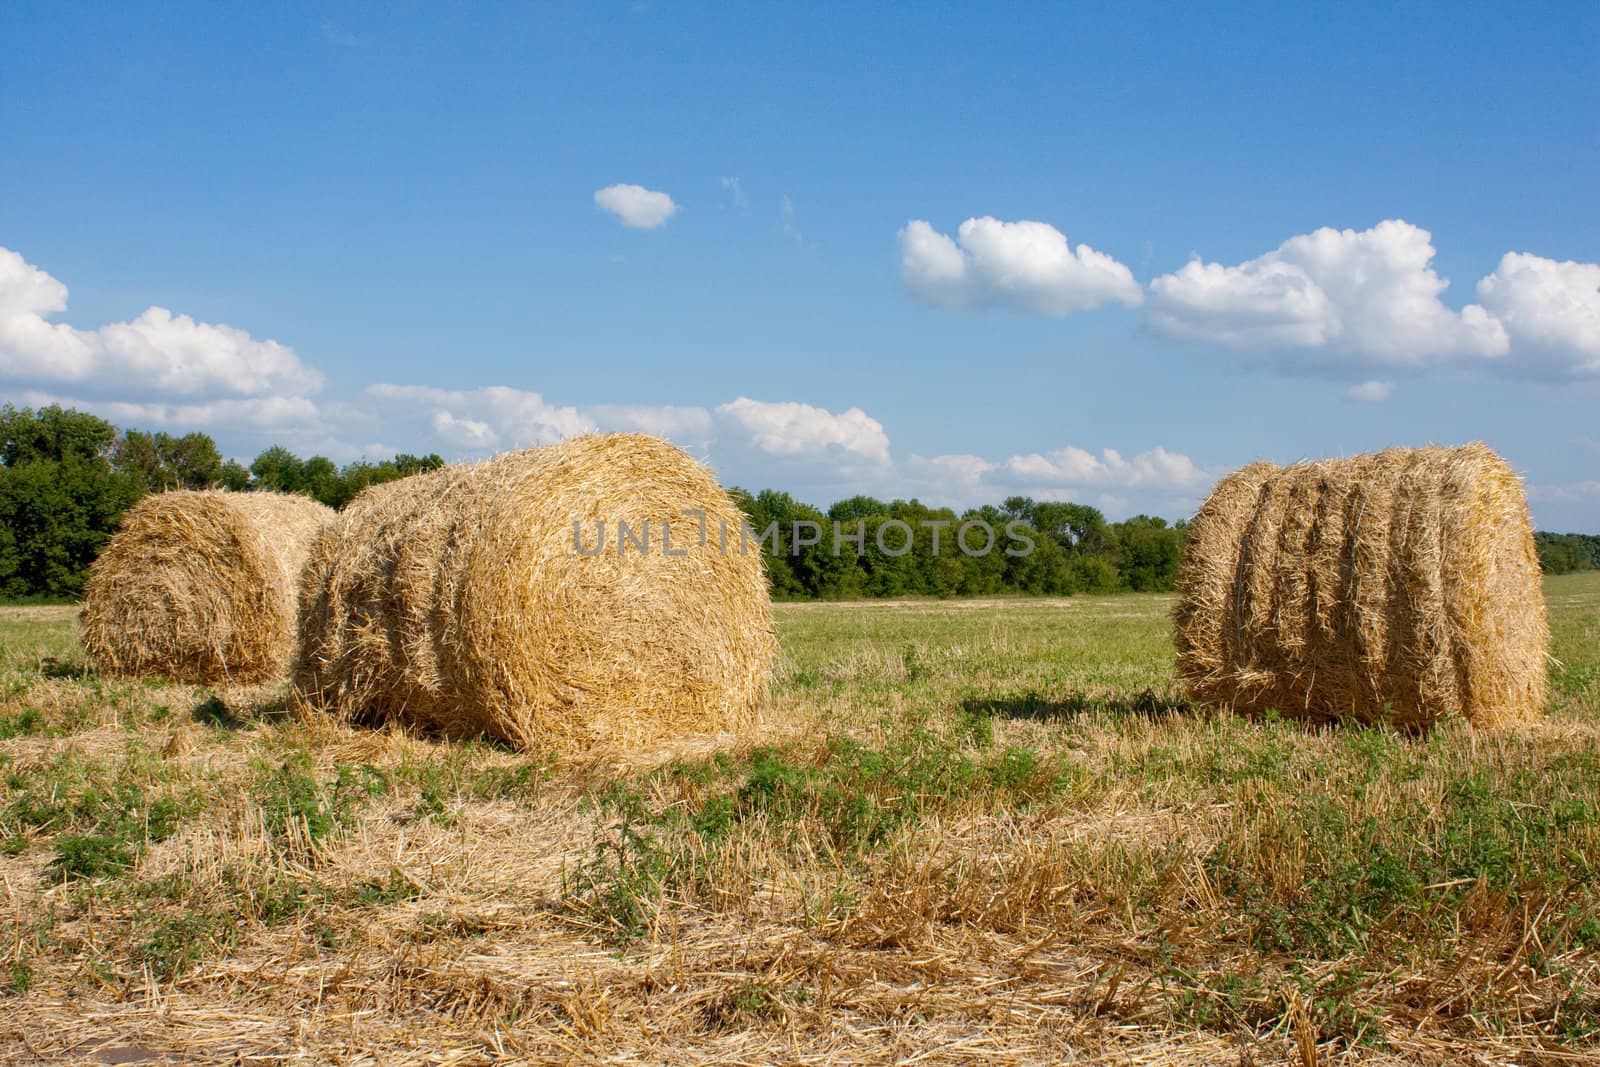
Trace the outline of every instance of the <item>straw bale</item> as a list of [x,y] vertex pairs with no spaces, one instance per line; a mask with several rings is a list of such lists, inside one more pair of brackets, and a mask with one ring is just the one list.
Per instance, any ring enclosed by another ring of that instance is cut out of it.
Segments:
[[159,674],[197,684],[262,682],[286,676],[294,648],[299,573],[317,531],[335,515],[331,509],[304,496],[278,493],[177,490],[146,496],[130,510],[89,571],[81,614],[84,644],[97,668],[108,673],[127,675]]
[[1522,484],[1505,461],[1477,442],[1460,448],[1389,449],[1380,453],[1291,465],[1253,464],[1222,479],[1190,524],[1179,576],[1175,624],[1178,670],[1194,700],[1253,713],[1266,711],[1318,720],[1383,721],[1414,729],[1453,715],[1490,727],[1535,717],[1545,703],[1548,632],[1538,562]]
[[[304,580],[295,690],[306,707],[354,722],[396,721],[449,736],[493,736],[525,749],[571,752],[597,745],[631,746],[746,724],[764,698],[776,647],[763,562],[754,541],[742,552],[741,513],[708,471],[669,443],[635,433],[583,436],[550,447],[506,453],[477,464],[451,467],[366,490],[317,541]],[[637,536],[648,528],[648,549],[620,539],[619,522]],[[604,551],[588,556],[597,547],[599,523],[605,523]],[[698,517],[682,514],[691,508],[705,511],[705,538]],[[664,551],[663,531],[669,531],[671,556]]]

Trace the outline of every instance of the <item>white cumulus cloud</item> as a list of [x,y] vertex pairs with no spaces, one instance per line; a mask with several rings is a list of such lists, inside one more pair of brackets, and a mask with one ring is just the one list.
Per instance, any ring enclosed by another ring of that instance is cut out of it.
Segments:
[[271,340],[258,341],[242,330],[227,325],[207,323],[154,306],[130,321],[85,330],[49,319],[67,309],[68,287],[15,252],[0,246],[0,378],[75,393],[193,399],[196,405],[210,398],[305,397],[322,387],[321,374],[302,363],[292,348]]
[[713,418],[708,408],[691,405],[629,405],[603,404],[583,408],[583,414],[595,422],[602,430],[639,432],[667,438],[683,446],[703,446],[713,434]]
[[576,435],[597,430],[597,424],[574,407],[551,405],[540,394],[500,385],[470,390],[454,390],[384,383],[367,387],[366,394],[381,405],[424,414],[435,435],[449,444],[474,452],[548,444]]
[[1114,258],[1083,243],[1073,247],[1066,236],[1048,223],[1026,220],[1009,222],[986,216],[963,221],[954,239],[937,231],[925,220],[911,220],[900,232],[901,277],[908,290],[922,302],[946,309],[972,309],[996,306],[1049,315],[1062,315],[1115,301],[1131,306],[1141,303],[1142,291],[1129,269]]
[[447,410],[440,409],[434,412],[430,421],[435,433],[443,440],[451,444],[474,450],[479,450],[491,447],[499,440],[498,434],[485,421],[456,416]]
[[1480,304],[1503,324],[1511,338],[1516,362],[1556,376],[1600,374],[1600,264],[1569,261],[1560,262],[1525,253],[1507,253],[1494,272],[1477,282],[1476,294]]
[[1130,512],[1131,504],[1130,498],[1109,493],[1101,493],[1096,499],[1096,505],[1101,511],[1113,515],[1124,515]]
[[1510,348],[1506,327],[1483,307],[1472,303],[1457,312],[1439,299],[1448,283],[1430,267],[1435,253],[1428,231],[1394,218],[1363,231],[1323,228],[1291,238],[1266,255],[1231,266],[1194,260],[1176,272],[1156,278],[1150,283],[1149,320],[1155,331],[1177,339],[1215,343],[1242,351],[1279,352],[1292,349],[1310,364],[1365,364],[1411,366],[1452,358],[1504,356]]
[[896,496],[910,491],[926,501],[958,508],[998,503],[1013,495],[1025,495],[1041,500],[1093,501],[1113,519],[1140,511],[1174,517],[1191,514],[1197,502],[1195,497],[1211,484],[1217,473],[1203,470],[1189,456],[1156,446],[1129,459],[1112,448],[1096,453],[1071,445],[1050,452],[1018,454],[996,460],[966,453],[927,457],[915,455],[867,485],[867,490]]
[[1017,486],[1062,487],[1102,487],[1128,489],[1190,489],[1207,482],[1210,478],[1186,455],[1155,447],[1127,459],[1114,449],[1103,449],[1099,455],[1070,445],[1051,452],[1014,455],[999,466],[996,482]]
[[20,399],[25,406],[40,407],[53,404],[93,411],[119,426],[136,428],[155,426],[182,430],[243,430],[268,434],[286,432],[320,435],[325,414],[310,398],[292,396],[215,399],[196,401],[127,400],[79,397],[32,389],[22,391]]
[[892,497],[913,497],[936,506],[966,507],[979,502],[992,503],[1001,498],[985,486],[985,477],[997,467],[994,463],[980,456],[969,454],[948,454],[929,457],[913,453],[909,458],[894,465],[891,471],[879,479],[880,484],[871,487],[872,491]]
[[796,402],[762,402],[740,397],[717,408],[717,413],[742,431],[756,448],[770,455],[789,458],[820,457],[828,449],[838,449],[849,455],[878,464],[889,464],[889,440],[882,424],[857,407],[837,414],[808,404]]
[[664,225],[678,210],[678,206],[667,193],[651,190],[635,184],[614,184],[594,192],[594,202],[602,210],[616,217],[625,226],[642,229],[653,229]]

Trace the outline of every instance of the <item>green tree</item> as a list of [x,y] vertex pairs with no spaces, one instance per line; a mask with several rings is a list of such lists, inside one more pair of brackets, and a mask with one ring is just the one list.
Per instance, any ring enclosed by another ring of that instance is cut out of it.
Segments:
[[222,488],[233,491],[244,491],[250,489],[251,477],[250,471],[236,460],[230,458],[222,466],[219,472],[218,482]]
[[1075,580],[1071,565],[1071,556],[1063,550],[1055,539],[1041,533],[1035,536],[1032,552],[1024,556],[1007,557],[1006,584],[1008,588],[1035,595],[1068,595],[1075,591]]
[[858,495],[835,503],[826,511],[829,519],[846,523],[861,519],[886,515],[891,511],[889,505],[870,496]]
[[287,492],[302,492],[305,488],[306,470],[304,461],[284,447],[275,445],[261,452],[249,467],[253,478],[253,487],[272,491]]
[[1080,592],[1102,593],[1115,591],[1119,586],[1117,541],[1114,532],[1098,509],[1068,502],[1039,502],[1021,496],[1008,498],[1002,508],[1006,515],[1028,524],[1041,532],[1033,555],[1012,565],[1010,569],[1015,587],[1031,593],[1065,595]]
[[160,491],[173,488],[200,489],[216,485],[222,480],[223,465],[212,438],[204,433],[190,433],[178,438],[165,433],[152,434],[129,429],[117,438],[111,450],[111,462],[114,469],[138,479],[148,491]]
[[0,465],[9,468],[40,460],[61,461],[71,456],[87,459],[106,457],[116,437],[116,429],[108,422],[93,415],[52,405],[39,409],[37,413],[28,408],[17,409],[9,403],[0,408]]
[[103,463],[71,456],[61,461],[38,461],[0,470],[0,525],[8,530],[9,558],[0,559],[0,591],[6,596],[76,597],[81,594],[85,573],[105,541],[116,528],[124,512],[143,494],[142,486],[132,478],[112,471]]
[[[1004,550],[1011,544],[1004,528],[1009,520],[1001,509],[990,505],[964,512],[959,519],[961,523],[982,522],[993,532],[994,542],[987,553],[969,556],[964,554],[960,557],[963,569],[959,594],[966,596],[991,595],[1005,590],[1008,558]],[[969,538],[969,544],[975,553],[983,547],[984,536],[975,530]],[[959,523],[955,534],[960,535]]]
[[306,460],[300,472],[301,485],[298,490],[330,506],[339,506],[343,496],[343,485],[339,469],[329,458],[318,455]]
[[403,477],[415,474],[428,472],[439,469],[445,466],[445,462],[438,453],[430,453],[422,456],[418,456],[407,453],[398,453],[391,462],[398,476]]
[[1560,574],[1600,568],[1600,536],[1575,534],[1560,534],[1539,532],[1534,535],[1541,568],[1546,574]]
[[373,485],[382,484],[415,474],[435,470],[444,466],[443,458],[434,452],[424,456],[401,453],[392,459],[379,462],[360,460],[348,464],[340,471],[336,484],[327,495],[319,495],[319,499],[336,508],[342,508],[363,490]]
[[1113,550],[1113,539],[1103,514],[1093,507],[1065,502],[1041,502],[1033,504],[1029,517],[1035,527],[1054,538],[1065,549],[1083,555],[1107,555]]
[[[729,534],[729,551],[760,551],[763,556],[771,595],[776,598],[792,598],[805,595],[805,591],[794,574],[784,547],[787,543],[783,531],[784,516],[793,510],[794,500],[786,494],[766,489],[754,495],[736,487],[729,489],[730,496],[744,514],[748,529],[741,532],[736,543],[733,530]],[[770,527],[772,531],[771,539],[755,543]]]
[[1138,591],[1172,590],[1175,586],[1176,576],[1182,552],[1185,529],[1182,525],[1170,528],[1163,519],[1140,515],[1113,526],[1119,556],[1117,568],[1123,588]]

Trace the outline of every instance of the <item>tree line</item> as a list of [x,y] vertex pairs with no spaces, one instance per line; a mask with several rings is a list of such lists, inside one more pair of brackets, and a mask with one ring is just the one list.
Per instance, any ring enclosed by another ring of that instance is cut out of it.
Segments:
[[[839,501],[824,511],[773,489],[751,494],[735,488],[731,491],[755,534],[770,534],[762,543],[774,596],[783,599],[839,599],[920,595],[944,597],[1018,593],[1044,595],[1173,589],[1186,525],[1144,515],[1110,524],[1098,509],[1081,504],[1037,501],[1022,496],[964,511],[930,507],[915,500],[883,501],[863,495]],[[969,542],[964,529],[976,530]]]
[[[823,511],[776,490],[730,490],[756,532],[771,532],[759,548],[765,555],[774,595],[786,599],[924,595],[944,597],[1012,592],[1046,594],[1171,589],[1182,544],[1183,526],[1144,516],[1112,524],[1094,507],[1014,497],[1003,504],[960,512],[901,500],[886,502],[858,495]],[[367,487],[444,465],[437,453],[338,465],[322,455],[303,459],[280,445],[263,450],[248,466],[221,457],[212,438],[203,433],[176,435],[119,429],[96,415],[56,406],[34,409],[0,406],[0,598],[74,598],[81,593],[85,572],[128,508],[147,493],[176,489],[270,490],[305,494],[338,509]],[[978,556],[955,550],[959,526],[976,519],[997,531],[1019,522],[1035,533],[1024,556],[995,549]],[[834,523],[858,532],[860,550],[834,551]]]
[[1542,570],[1548,574],[1559,574],[1600,569],[1600,536],[1570,533],[1558,534],[1540,531],[1534,535]]
[[[917,502],[854,496],[821,510],[778,490],[729,490],[760,539],[774,596],[784,599],[833,599],[918,595],[945,597],[1013,593],[1043,595],[1171,590],[1186,533],[1185,524],[1142,515],[1115,523],[1091,506],[1013,496],[1000,503],[958,512]],[[401,454],[383,461],[360,460],[340,466],[324,456],[300,457],[281,445],[265,449],[248,465],[222,458],[209,435],[121,430],[98,416],[54,405],[36,410],[0,405],[0,598],[75,598],[81,593],[85,572],[128,508],[145,494],[174,488],[284,491],[305,494],[338,509],[367,487],[443,466],[441,456]],[[1548,573],[1600,568],[1600,536],[1538,533],[1540,563]],[[969,522],[994,531],[1027,530],[1028,551],[967,551],[956,539]]]
[[0,405],[0,597],[65,599],[80,596],[86,571],[127,510],[145,494],[170,489],[274,490],[306,494],[338,509],[366,487],[444,465],[440,455],[403,455],[377,462],[361,460],[340,467],[321,455],[303,461],[281,446],[266,449],[247,467],[234,460],[223,460],[209,434],[193,433],[180,436],[121,429],[94,415],[54,405],[37,410]]

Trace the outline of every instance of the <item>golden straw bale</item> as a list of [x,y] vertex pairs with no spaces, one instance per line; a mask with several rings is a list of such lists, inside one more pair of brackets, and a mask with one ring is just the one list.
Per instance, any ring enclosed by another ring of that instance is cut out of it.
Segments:
[[299,573],[316,533],[336,513],[305,496],[278,493],[177,490],[147,496],[131,508],[89,571],[81,614],[84,642],[94,664],[104,672],[128,675],[159,674],[191,683],[254,683],[286,676],[294,648]]
[[1179,672],[1194,700],[1254,713],[1265,711],[1319,720],[1383,721],[1415,729],[1455,714],[1486,727],[1534,718],[1545,703],[1548,634],[1538,561],[1522,485],[1505,461],[1481,443],[1457,448],[1391,449],[1374,454],[1281,467],[1257,462],[1223,479],[1189,525],[1174,615]]
[[708,471],[669,443],[636,433],[579,437],[550,447],[506,453],[477,464],[452,467],[366,490],[319,537],[304,575],[295,687],[304,706],[356,722],[397,721],[450,736],[493,735],[524,749],[576,751],[595,745],[634,745],[745,725],[764,698],[776,649],[768,591],[758,544],[741,542],[742,514]]

